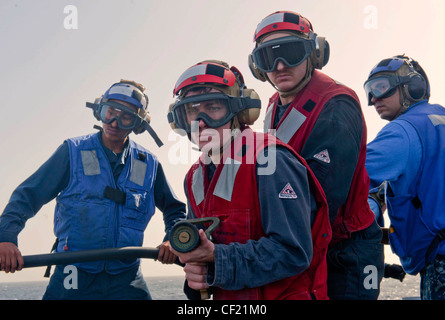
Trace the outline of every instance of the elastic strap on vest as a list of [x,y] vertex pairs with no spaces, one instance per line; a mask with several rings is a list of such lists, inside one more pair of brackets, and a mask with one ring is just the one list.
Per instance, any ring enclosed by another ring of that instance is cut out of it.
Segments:
[[[52,266],[50,265],[48,265],[44,274],[45,279],[50,277],[51,269]],[[55,251],[58,245],[59,241],[59,240],[57,237],[50,251],[50,253]]]
[[104,191],[104,197],[108,199],[116,202],[120,204],[124,205],[126,201],[126,193],[120,190],[112,188],[113,187],[107,186]]

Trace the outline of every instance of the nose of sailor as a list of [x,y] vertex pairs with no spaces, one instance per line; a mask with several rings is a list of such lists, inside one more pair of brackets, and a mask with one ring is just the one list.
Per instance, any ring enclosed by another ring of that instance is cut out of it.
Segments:
[[276,68],[276,71],[281,71],[285,69],[286,67],[286,66],[283,61],[279,60]]
[[113,128],[118,128],[118,123],[117,119],[114,119],[109,125]]
[[380,99],[376,98],[372,95],[371,96],[371,101],[374,105],[378,99],[379,100]]
[[207,125],[204,121],[203,119],[199,119],[199,126],[202,130],[203,129],[207,127]]

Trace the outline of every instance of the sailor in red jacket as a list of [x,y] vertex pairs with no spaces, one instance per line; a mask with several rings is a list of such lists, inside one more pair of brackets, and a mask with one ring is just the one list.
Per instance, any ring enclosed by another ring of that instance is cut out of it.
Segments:
[[366,127],[358,98],[353,90],[339,83],[317,70],[326,65],[329,59],[329,45],[325,38],[316,35],[309,20],[296,13],[287,11],[280,11],[269,15],[260,22],[254,35],[255,47],[249,58],[249,65],[253,74],[258,80],[270,82],[277,92],[270,100],[265,117],[265,132],[274,128],[277,138],[293,147],[307,162],[322,186],[328,202],[330,219],[332,226],[333,238],[328,254],[328,294],[331,299],[376,299],[379,293],[378,286],[365,287],[363,279],[367,276],[365,267],[374,266],[377,273],[378,285],[383,274],[383,247],[380,243],[381,233],[367,202],[369,182],[369,178],[365,168],[366,144]]
[[[213,232],[214,243],[209,241],[201,229],[199,247],[188,253],[175,252],[186,265],[184,269],[189,287],[195,290],[211,288],[215,299],[327,299],[327,277],[326,254],[331,235],[326,201],[323,191],[305,161],[289,147],[271,135],[253,132],[247,125],[255,123],[260,111],[260,100],[255,91],[246,88],[241,73],[234,67],[230,68],[225,62],[209,60],[197,64],[186,70],[177,81],[174,92],[178,99],[170,106],[169,121],[173,127],[188,135],[192,142],[200,147],[202,155],[187,173],[185,187],[188,200],[190,218],[218,217],[222,224]],[[186,294],[192,299],[192,294],[187,289]]]

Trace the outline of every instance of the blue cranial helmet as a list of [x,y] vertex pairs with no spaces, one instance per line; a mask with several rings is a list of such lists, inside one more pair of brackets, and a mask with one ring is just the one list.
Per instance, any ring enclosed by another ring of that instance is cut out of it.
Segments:
[[378,98],[385,98],[391,96],[399,86],[401,90],[402,98],[402,105],[407,106],[424,99],[429,99],[430,95],[430,87],[428,79],[425,72],[417,62],[410,58],[404,55],[399,55],[381,61],[372,69],[364,86],[368,99],[368,104],[372,105],[371,97]]

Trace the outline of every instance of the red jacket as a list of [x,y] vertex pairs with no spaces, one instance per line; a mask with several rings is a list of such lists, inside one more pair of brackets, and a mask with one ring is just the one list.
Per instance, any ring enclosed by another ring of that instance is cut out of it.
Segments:
[[310,183],[319,208],[312,228],[313,250],[313,257],[309,268],[301,274],[256,288],[231,291],[214,288],[214,299],[241,299],[245,300],[254,299],[274,300],[279,299],[311,299],[311,294],[317,299],[327,299],[327,278],[326,253],[331,237],[327,205],[323,191],[304,160],[286,145],[269,135],[254,132],[248,127],[232,142],[232,146],[225,151],[210,183],[208,181],[204,156],[192,166],[187,175],[187,183],[188,197],[193,210],[197,217],[218,216],[222,222],[213,235],[215,243],[222,244],[228,244],[232,242],[245,243],[250,239],[257,240],[266,235],[262,228],[260,207],[256,179],[256,158],[265,147],[275,144],[287,147],[308,169]]
[[[276,129],[276,136],[285,143],[289,144],[297,153],[301,152],[321,112],[328,101],[337,96],[342,95],[346,95],[352,97],[360,107],[359,99],[353,90],[335,81],[326,75],[316,70],[315,69],[311,80],[305,88],[299,92],[281,119]],[[349,190],[349,194],[346,201],[341,207],[332,225],[333,235],[333,243],[350,237],[351,232],[363,230],[371,225],[375,217],[368,204],[369,177],[365,167],[367,134],[365,121],[362,114],[363,129],[358,161]],[[265,131],[273,127],[272,122],[274,118],[279,98],[278,91],[270,100],[265,120]]]

